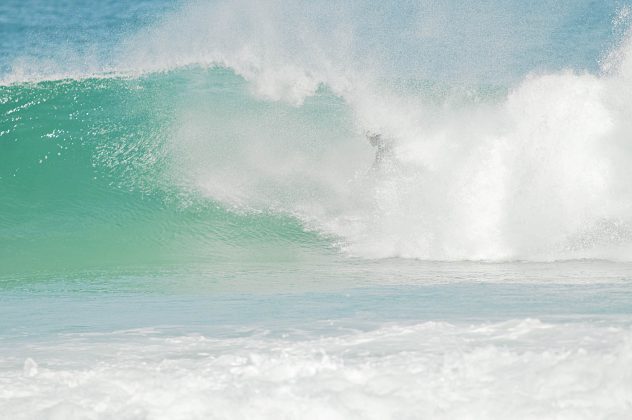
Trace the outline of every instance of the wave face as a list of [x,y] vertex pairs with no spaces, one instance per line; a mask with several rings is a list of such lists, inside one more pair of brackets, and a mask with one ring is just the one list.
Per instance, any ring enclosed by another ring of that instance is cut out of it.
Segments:
[[[120,266],[145,265],[288,258],[300,254],[305,242],[307,249],[321,249],[323,242],[317,235],[305,231],[298,222],[281,214],[239,208],[227,209],[228,204],[200,197],[187,182],[202,161],[185,162],[196,154],[194,137],[187,137],[186,154],[176,149],[177,135],[174,122],[183,108],[178,104],[194,90],[188,83],[200,77],[208,87],[203,94],[211,107],[224,107],[224,114],[237,107],[242,108],[243,82],[226,71],[192,71],[128,80],[113,78],[41,82],[37,84],[17,84],[0,88],[2,123],[0,130],[2,137],[0,160],[0,192],[4,198],[0,215],[0,233],[3,243],[2,272],[93,268],[110,269]],[[231,139],[218,137],[218,142],[207,148],[198,145],[207,158],[222,149],[231,147]],[[239,162],[224,161],[225,153],[207,162],[222,172]],[[268,106],[251,102],[252,113]],[[277,251],[264,246],[276,244]],[[243,120],[243,115],[228,124]],[[254,256],[248,249],[258,250]],[[225,99],[224,90],[231,92]]]
[[[49,59],[17,60],[4,75],[0,95],[0,192],[3,197],[0,230],[3,243],[2,271],[57,267],[111,267],[139,263],[204,262],[245,258],[286,258],[290,255],[327,255],[332,244],[346,255],[368,258],[402,257],[429,260],[547,260],[589,258],[629,260],[632,241],[632,190],[629,170],[632,99],[632,43],[625,35],[626,7],[615,18],[620,36],[611,52],[602,56],[601,65],[579,65],[581,53],[563,49],[580,35],[561,35],[552,14],[525,15],[523,26],[538,23],[556,34],[569,62],[563,63],[564,54],[530,58],[537,72],[525,75],[526,63],[513,63],[511,57],[539,44],[534,34],[520,45],[518,35],[509,33],[503,50],[465,37],[483,26],[488,11],[484,5],[458,36],[448,31],[466,18],[431,3],[376,7],[360,2],[338,7],[298,3],[289,7],[273,1],[258,6],[238,1],[188,4],[110,47],[108,58],[93,58],[97,65],[83,66],[71,59],[51,64]],[[499,8],[497,24],[487,26],[489,34],[496,35],[519,14]],[[467,47],[478,53],[450,61],[449,57]],[[580,7],[566,5],[561,15],[582,16]],[[439,39],[446,43],[447,53],[432,56]],[[377,134],[382,137],[376,150],[365,137]],[[489,68],[491,53],[497,53],[497,75]],[[399,39],[402,51],[388,49]],[[589,33],[604,29],[598,21]],[[387,28],[399,21],[398,32]]]

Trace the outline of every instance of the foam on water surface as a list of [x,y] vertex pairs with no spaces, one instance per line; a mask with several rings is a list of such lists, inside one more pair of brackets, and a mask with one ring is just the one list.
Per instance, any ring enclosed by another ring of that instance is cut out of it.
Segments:
[[78,418],[218,419],[227,418],[401,418],[492,419],[507,416],[518,419],[625,419],[632,413],[632,333],[628,324],[574,323],[549,324],[532,318],[494,323],[454,324],[443,322],[385,326],[364,330],[342,328],[334,321],[325,326],[326,335],[300,330],[277,332],[267,330],[231,331],[231,337],[216,337],[199,334],[176,335],[162,330],[134,330],[103,334],[74,334],[58,336],[53,342],[31,342],[2,351],[0,405],[1,411],[11,419]]

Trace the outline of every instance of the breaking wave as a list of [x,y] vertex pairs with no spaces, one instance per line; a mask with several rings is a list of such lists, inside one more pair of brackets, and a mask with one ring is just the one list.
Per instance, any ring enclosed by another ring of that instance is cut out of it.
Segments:
[[[272,240],[284,250],[299,248],[318,253],[333,246],[346,254],[363,258],[403,257],[430,260],[551,260],[585,258],[629,260],[632,242],[632,189],[630,182],[632,87],[632,41],[623,36],[597,69],[550,69],[515,78],[503,73],[497,79],[433,77],[427,59],[401,64],[408,55],[387,51],[393,37],[374,25],[366,5],[314,9],[305,4],[283,7],[279,1],[256,5],[239,1],[189,4],[122,42],[107,63],[85,70],[68,63],[42,69],[15,65],[0,88],[0,189],[5,200],[0,233],[9,245],[8,259],[20,268],[38,259],[32,249],[52,249],[43,267],[79,255],[116,264],[142,257],[149,261],[224,258],[232,252],[256,254]],[[426,20],[418,29],[422,41],[437,22]],[[367,25],[374,28],[374,45],[366,45]],[[472,61],[470,69],[490,74]],[[618,19],[625,22],[628,12],[624,7]],[[364,26],[358,26],[357,16],[365,16]],[[366,139],[378,139],[375,149]]]

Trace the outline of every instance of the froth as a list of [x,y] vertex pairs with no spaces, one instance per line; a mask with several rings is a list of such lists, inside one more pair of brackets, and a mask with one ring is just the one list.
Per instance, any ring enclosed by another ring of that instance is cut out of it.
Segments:
[[[394,156],[375,177],[373,190],[374,205],[355,219],[364,226],[353,230],[358,233],[346,245],[352,253],[381,257],[402,256],[432,259],[543,259],[598,257],[615,258],[613,248],[621,247],[619,256],[625,258],[630,239],[629,212],[632,197],[625,181],[631,175],[621,157],[628,154],[625,144],[629,128],[625,113],[629,106],[626,92],[620,90],[621,77],[563,73],[529,77],[498,103],[441,111],[434,114],[406,111],[410,121],[402,123],[400,110],[395,110],[393,134]],[[372,120],[383,119],[389,113],[381,112]],[[344,222],[333,230],[345,232]]]
[[133,418],[171,419],[176,418],[369,418],[381,419],[411,417],[492,419],[509,415],[513,418],[564,419],[627,418],[631,413],[631,334],[627,326],[600,327],[596,324],[549,324],[527,319],[494,324],[457,325],[445,323],[388,326],[364,332],[336,332],[323,338],[284,338],[263,330],[234,338],[215,338],[201,335],[165,336],[158,331],[132,331],[116,334],[70,336],[53,344],[31,343],[27,348],[1,355],[4,374],[0,405],[5,416],[16,419]]

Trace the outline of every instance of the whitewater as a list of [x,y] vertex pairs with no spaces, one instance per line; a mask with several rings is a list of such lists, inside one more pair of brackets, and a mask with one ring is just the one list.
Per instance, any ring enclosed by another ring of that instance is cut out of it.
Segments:
[[351,2],[283,1],[78,1],[6,0],[0,12],[0,419],[257,419],[262,418],[401,419],[626,419],[632,417],[632,187],[630,181],[632,90],[631,4],[625,1],[483,1],[466,7],[456,1]]

